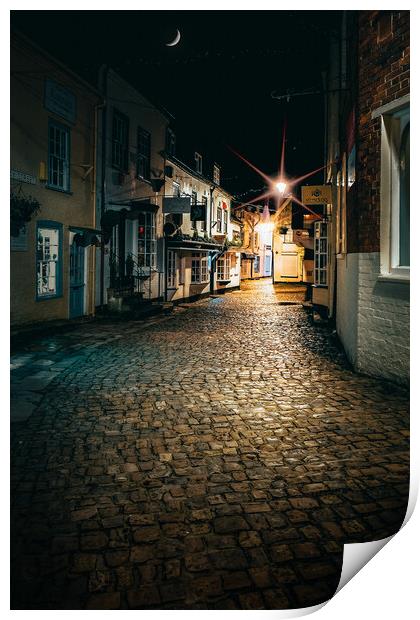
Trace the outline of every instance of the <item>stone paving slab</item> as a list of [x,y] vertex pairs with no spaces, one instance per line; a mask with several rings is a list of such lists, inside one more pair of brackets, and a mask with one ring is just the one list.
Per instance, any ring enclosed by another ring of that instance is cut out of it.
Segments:
[[[408,393],[401,387],[352,373],[332,334],[324,327],[313,327],[302,307],[280,305],[281,295],[264,281],[246,283],[242,291],[184,309],[145,325],[134,322],[97,327],[83,326],[79,332],[31,343],[13,358],[12,390],[32,411],[12,424],[12,609],[280,609],[314,605],[332,596],[340,578],[343,543],[379,539],[396,532],[403,521],[408,498],[409,468]],[[19,384],[27,385],[41,372],[41,381],[52,375],[51,382],[19,394]]]

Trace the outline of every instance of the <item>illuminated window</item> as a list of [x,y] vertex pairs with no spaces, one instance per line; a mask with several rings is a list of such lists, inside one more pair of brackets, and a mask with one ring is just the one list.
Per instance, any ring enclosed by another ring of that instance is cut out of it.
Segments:
[[65,191],[70,191],[70,130],[66,127],[50,120],[49,125],[48,158],[48,187]]
[[222,257],[217,260],[217,281],[225,281],[230,280],[230,270],[231,266],[230,253]]
[[208,258],[207,253],[193,253],[191,260],[191,284],[203,283],[207,283],[209,281]]
[[327,286],[328,282],[327,278],[328,266],[328,252],[327,223],[319,221],[317,221],[314,226],[315,240],[314,248],[315,268],[314,284],[320,286]]
[[61,280],[62,276],[61,272],[62,256],[62,225],[54,222],[37,222],[37,229],[36,261],[37,271],[37,299],[41,299],[57,297],[61,295]]
[[155,268],[156,262],[156,240],[155,217],[154,213],[145,212],[145,213],[139,215],[138,226],[138,264],[140,268],[147,268],[151,269]]

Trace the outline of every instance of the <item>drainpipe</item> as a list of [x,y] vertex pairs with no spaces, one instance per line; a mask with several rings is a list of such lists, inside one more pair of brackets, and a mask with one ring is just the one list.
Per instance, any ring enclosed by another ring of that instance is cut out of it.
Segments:
[[[210,294],[214,294],[214,275],[215,271],[214,267],[215,263],[215,258],[213,257],[211,258],[210,271]],[[214,201],[213,195],[215,188],[215,186],[210,186],[210,234],[212,231],[211,232],[212,224],[212,220]]]
[[[104,101],[102,112],[102,131],[101,174],[101,220],[104,214],[106,203],[106,155],[107,151],[106,147],[107,137],[107,104],[106,100],[107,94],[107,90],[108,66],[103,67],[102,86]],[[104,237],[102,233],[101,247],[100,268],[100,306],[102,310],[104,307],[104,282],[105,248]]]

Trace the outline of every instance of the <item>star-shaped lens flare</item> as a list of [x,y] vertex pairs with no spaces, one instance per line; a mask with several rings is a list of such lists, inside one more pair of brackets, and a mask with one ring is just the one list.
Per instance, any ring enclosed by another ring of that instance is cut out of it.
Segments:
[[293,195],[293,189],[303,181],[311,176],[324,169],[325,165],[311,171],[301,176],[295,178],[287,177],[285,171],[285,155],[286,133],[286,123],[283,128],[281,155],[280,159],[279,174],[273,178],[266,174],[241,154],[230,147],[231,151],[252,169],[264,180],[267,185],[267,189],[259,195],[235,208],[238,209],[250,204],[266,201],[271,198],[275,198],[276,207],[276,211],[278,211],[282,202],[289,198],[320,219],[320,216],[313,211]]

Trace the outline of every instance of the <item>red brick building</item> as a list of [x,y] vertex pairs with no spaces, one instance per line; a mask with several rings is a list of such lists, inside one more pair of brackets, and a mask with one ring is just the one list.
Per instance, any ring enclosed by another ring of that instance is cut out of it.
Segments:
[[408,381],[409,365],[409,299],[410,277],[409,214],[409,173],[410,165],[409,144],[410,118],[409,95],[409,11],[345,11],[340,26],[332,36],[327,95],[327,181],[333,184],[333,201],[329,222],[329,284],[338,333],[350,360],[357,370],[404,383]]

